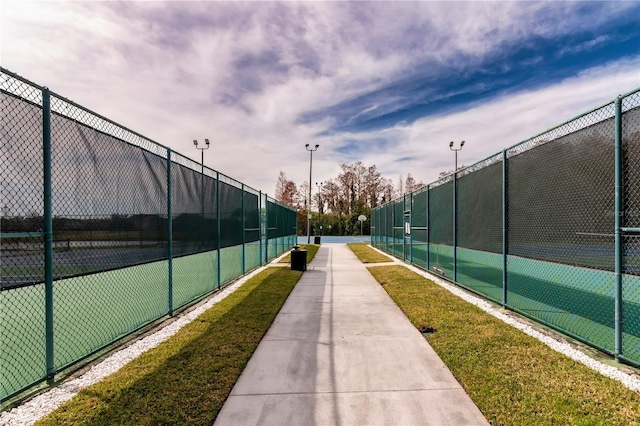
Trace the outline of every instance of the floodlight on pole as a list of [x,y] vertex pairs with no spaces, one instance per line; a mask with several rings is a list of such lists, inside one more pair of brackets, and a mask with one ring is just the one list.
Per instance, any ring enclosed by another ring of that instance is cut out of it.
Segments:
[[311,208],[312,178],[312,166],[313,152],[317,150],[320,144],[316,144],[314,148],[310,148],[310,143],[305,145],[306,150],[310,152],[310,158],[309,181],[309,192],[307,209],[308,213],[307,218],[307,244],[310,244],[310,236],[311,214]]
[[458,151],[462,150],[462,146],[463,147],[465,143],[464,139],[463,141],[461,141],[459,148],[454,148],[454,141],[451,141],[449,145],[450,150],[454,151],[455,153],[455,164],[454,173],[456,173],[458,169],[458,160],[457,162]]
[[203,162],[204,158],[204,151],[210,148],[210,143],[209,139],[205,139],[205,147],[202,147],[202,148],[198,146],[198,141],[194,139],[193,142],[196,148],[197,149],[201,151],[201,193],[202,215],[204,218],[204,166]]

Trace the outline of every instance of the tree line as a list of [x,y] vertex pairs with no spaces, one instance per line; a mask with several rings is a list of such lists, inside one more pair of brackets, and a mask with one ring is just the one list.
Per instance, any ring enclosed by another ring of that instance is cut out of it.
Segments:
[[[360,161],[351,164],[340,164],[341,171],[338,176],[323,182],[313,182],[312,194],[310,206],[311,214],[311,235],[359,235],[361,232],[367,236],[370,232],[370,214],[372,209],[405,194],[425,186],[424,182],[417,182],[410,173],[406,177],[400,176],[397,181],[382,176],[375,165],[367,166]],[[280,171],[276,184],[275,199],[296,210],[298,214],[298,235],[306,235],[309,188],[310,182],[304,181],[299,185],[289,179],[284,171]],[[368,219],[361,224],[358,219],[362,214]]]

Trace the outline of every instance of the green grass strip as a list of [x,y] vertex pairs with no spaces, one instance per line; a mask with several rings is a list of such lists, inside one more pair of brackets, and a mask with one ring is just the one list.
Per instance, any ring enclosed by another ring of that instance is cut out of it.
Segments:
[[171,424],[208,425],[212,423],[257,346],[300,277],[303,273],[282,268],[267,268],[185,327],[169,339],[126,365],[116,373],[104,380],[81,391],[77,396],[36,424],[43,425],[77,425],[81,424],[102,425],[127,424],[146,425]]
[[[301,244],[299,249],[306,250],[307,250],[307,264],[308,264],[312,261],[320,247],[320,245],[310,244]],[[281,259],[278,263],[290,263],[291,259],[291,256],[289,251],[289,254],[288,254]]]
[[427,338],[430,344],[450,369],[492,425],[640,425],[640,395],[622,385],[553,350],[537,340],[508,325],[459,298],[439,286],[402,266],[376,266],[368,269],[416,327],[430,327],[436,331]]
[[348,246],[352,251],[359,259],[363,263],[371,263],[394,262],[391,258],[382,254],[368,246],[366,243],[349,243]]

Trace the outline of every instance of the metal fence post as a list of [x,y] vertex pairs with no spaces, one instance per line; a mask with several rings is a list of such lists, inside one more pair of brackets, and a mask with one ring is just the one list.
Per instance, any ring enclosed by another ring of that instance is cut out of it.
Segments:
[[217,239],[217,268],[216,272],[217,286],[219,290],[221,286],[221,229],[220,206],[220,173],[216,171],[216,184],[215,189],[216,205]]
[[242,242],[243,240],[242,247],[242,267],[243,275],[246,271],[246,256],[245,249],[246,251],[245,242],[245,232],[246,234],[245,227],[246,229],[245,220],[245,186],[246,185],[242,184],[242,194],[241,198],[242,206],[241,210],[242,212]]
[[269,253],[268,249],[269,245],[269,239],[268,216],[268,195],[265,194],[264,215],[263,221],[264,223],[265,242],[264,263],[268,263]]
[[622,232],[624,208],[623,201],[623,166],[622,131],[622,101],[620,96],[615,101],[614,105],[615,111],[615,153],[614,157],[615,161],[615,220],[614,224],[615,228],[614,232],[615,236],[615,264],[614,307],[614,319],[615,323],[614,330],[614,354],[617,359],[622,353],[622,326],[623,318],[622,295],[622,254],[623,245]]
[[410,256],[409,259],[411,264],[413,264],[413,252],[412,248],[413,244],[413,234],[411,230],[413,226],[413,192],[409,194],[409,228],[410,233],[409,234],[409,247],[410,253],[409,251]]
[[429,212],[430,208],[430,185],[427,185],[426,203],[426,225],[427,229],[426,236],[426,240],[427,255],[426,262],[427,270],[430,270],[430,216]]
[[264,238],[263,229],[263,223],[262,200],[262,193],[260,190],[259,192],[258,206],[259,222],[259,253],[260,265],[264,265],[263,256],[263,236]]
[[391,214],[392,220],[391,225],[392,243],[391,252],[395,257],[396,255],[396,244],[395,221],[396,210],[395,206],[395,202],[391,202],[390,207],[391,205]]
[[50,91],[45,86],[42,90],[42,109],[43,119],[42,123],[43,149],[43,202],[44,206],[43,217],[44,250],[45,264],[44,284],[45,292],[45,340],[46,362],[46,377],[48,381],[52,381],[55,374],[54,341],[54,323],[53,278],[53,238],[52,209],[52,174],[51,151],[51,120]]
[[457,283],[457,171],[454,171],[453,176],[453,281]]
[[508,277],[507,270],[508,232],[507,228],[508,226],[507,207],[508,209],[507,191],[508,187],[507,151],[505,148],[502,153],[502,250],[503,254],[502,265],[502,281],[503,287],[502,302],[503,306],[507,306],[508,302]]
[[173,316],[173,266],[172,262],[173,258],[172,235],[172,182],[171,173],[172,175],[171,166],[171,149],[167,147],[167,247],[168,269],[168,311],[169,315]]
[[389,229],[388,223],[389,225],[388,216],[388,204],[384,206],[385,221],[384,238],[384,249],[387,253],[389,251],[388,248],[389,244],[388,243],[389,240],[388,235],[388,227]]
[[406,208],[406,194],[402,195],[402,229],[401,236],[402,234],[403,256],[403,261],[406,262],[408,258],[407,253],[407,243],[406,245],[407,240],[405,220]]

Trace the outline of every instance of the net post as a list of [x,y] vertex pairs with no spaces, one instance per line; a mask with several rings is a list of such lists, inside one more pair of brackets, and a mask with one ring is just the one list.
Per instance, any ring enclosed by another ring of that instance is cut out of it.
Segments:
[[167,147],[167,227],[167,248],[168,270],[168,314],[173,317],[173,262],[172,264],[173,256],[173,249],[172,244],[173,240],[172,229],[172,184],[171,173],[172,175],[171,166],[171,149]]
[[502,305],[507,307],[508,301],[508,277],[507,268],[508,260],[507,262],[508,242],[508,218],[507,214],[508,202],[507,198],[508,182],[507,154],[507,150],[503,149],[502,154],[502,288]]
[[623,166],[622,133],[622,97],[617,97],[614,104],[615,114],[615,141],[614,150],[615,172],[615,219],[614,223],[615,247],[615,263],[614,304],[614,354],[617,360],[622,354],[622,323],[623,319],[622,302],[622,250],[623,242],[622,238],[623,214]]
[[216,207],[216,224],[217,230],[216,234],[217,257],[216,272],[217,288],[220,289],[221,285],[221,229],[220,206],[220,173],[216,171],[216,183],[215,187]]
[[42,120],[43,151],[43,202],[44,206],[43,218],[45,271],[44,275],[45,301],[45,322],[46,378],[49,383],[54,379],[55,371],[54,345],[53,280],[53,238],[52,209],[52,185],[51,142],[51,118],[50,91],[45,86],[42,90]]

